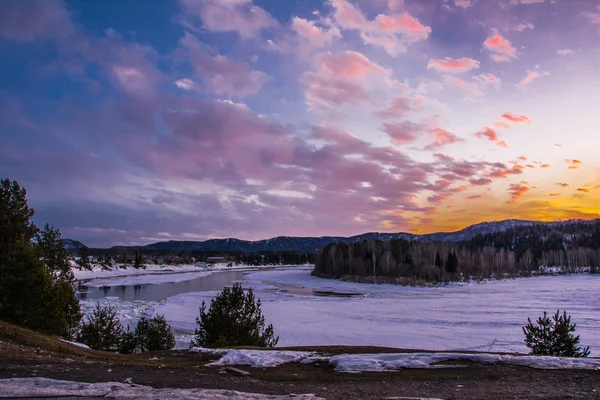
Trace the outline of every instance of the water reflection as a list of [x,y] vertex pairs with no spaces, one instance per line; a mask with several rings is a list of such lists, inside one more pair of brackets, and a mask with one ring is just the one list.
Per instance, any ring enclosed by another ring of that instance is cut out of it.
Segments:
[[159,301],[167,297],[183,293],[201,291],[220,291],[226,286],[231,285],[232,282],[243,278],[243,272],[239,271],[224,271],[186,281],[171,283],[135,285],[121,285],[97,287],[89,287],[85,286],[85,282],[81,282],[78,287],[77,295],[80,300],[93,299],[98,299],[106,297],[118,297],[123,300],[136,301],[136,300],[153,301]]

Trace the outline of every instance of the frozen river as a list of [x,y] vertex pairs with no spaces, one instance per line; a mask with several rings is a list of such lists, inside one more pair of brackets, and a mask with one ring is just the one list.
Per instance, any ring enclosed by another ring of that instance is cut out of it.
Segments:
[[[486,283],[425,288],[349,283],[312,277],[309,268],[298,267],[263,271],[246,271],[236,276],[217,272],[209,276],[219,276],[214,286],[209,285],[163,297],[159,294],[142,299],[125,295],[119,299],[119,290],[128,293],[129,288],[114,290],[109,297],[102,300],[116,305],[124,321],[134,320],[141,312],[164,314],[167,320],[178,332],[180,342],[185,341],[185,333],[193,331],[201,300],[209,301],[224,286],[238,280],[246,287],[252,287],[261,299],[266,320],[273,325],[280,338],[279,346],[344,344],[349,345],[372,345],[435,350],[465,350],[526,352],[521,328],[530,316],[534,320],[545,311],[566,310],[577,324],[577,334],[581,335],[581,344],[590,346],[593,356],[600,356],[600,276],[583,274],[577,275],[536,277]],[[162,293],[169,283],[165,282],[145,287],[147,292]],[[96,300],[83,300],[84,308],[90,309]],[[122,286],[116,277],[111,288]]]

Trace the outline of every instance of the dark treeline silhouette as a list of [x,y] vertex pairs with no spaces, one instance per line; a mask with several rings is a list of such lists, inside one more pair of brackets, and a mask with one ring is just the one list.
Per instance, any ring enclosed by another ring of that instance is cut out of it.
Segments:
[[588,268],[593,273],[600,273],[600,221],[546,225],[540,224],[512,228],[505,231],[478,236],[468,241],[453,243],[442,242],[432,243],[396,239],[389,241],[365,241],[357,243],[333,243],[318,252],[313,274],[321,277],[352,279],[364,281],[404,283],[444,282],[459,280],[528,276],[542,267],[560,267],[561,272],[579,272]]
[[168,264],[172,265],[197,263],[210,261],[210,257],[220,257],[226,263],[250,265],[291,265],[314,264],[316,253],[300,253],[292,251],[267,251],[252,253],[247,253],[239,251],[232,252],[214,251],[178,251],[139,249],[128,249],[124,247],[114,247],[110,249],[89,249],[85,247],[80,249],[71,249],[71,254],[75,256],[93,256],[99,264],[105,260],[120,264],[144,265],[153,264]]

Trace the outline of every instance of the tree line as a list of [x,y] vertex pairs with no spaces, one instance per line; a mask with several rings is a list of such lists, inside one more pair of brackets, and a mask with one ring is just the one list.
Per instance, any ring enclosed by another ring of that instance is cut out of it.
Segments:
[[324,277],[402,283],[444,282],[458,280],[498,278],[530,275],[541,266],[560,267],[563,272],[578,272],[587,267],[593,273],[600,273],[600,221],[546,225],[540,224],[509,229],[505,231],[477,236],[471,240],[457,243],[408,241],[403,239],[396,239],[388,241],[365,241],[353,243],[332,243],[317,253],[313,275]]

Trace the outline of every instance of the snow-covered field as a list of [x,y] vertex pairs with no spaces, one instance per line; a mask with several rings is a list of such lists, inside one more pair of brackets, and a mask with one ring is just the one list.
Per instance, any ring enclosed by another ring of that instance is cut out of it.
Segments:
[[[253,287],[261,300],[266,320],[274,325],[276,334],[280,336],[279,346],[312,345],[372,345],[431,350],[466,350],[493,352],[527,352],[521,327],[526,323],[528,317],[535,319],[545,311],[566,310],[577,324],[577,332],[581,337],[581,343],[590,347],[593,356],[600,356],[600,276],[584,274],[540,277],[434,287],[406,287],[391,285],[376,285],[353,283],[310,277],[310,268],[299,267],[264,271],[248,271],[242,283],[245,287]],[[209,301],[218,291],[205,291],[179,294],[161,301],[138,304],[111,299],[112,303],[132,317],[143,309],[152,314],[164,314],[168,322],[179,331],[193,331],[201,300]],[[356,297],[313,296],[308,289],[305,294],[283,291],[288,285],[329,292],[356,293]],[[185,338],[180,335],[180,347]]]

